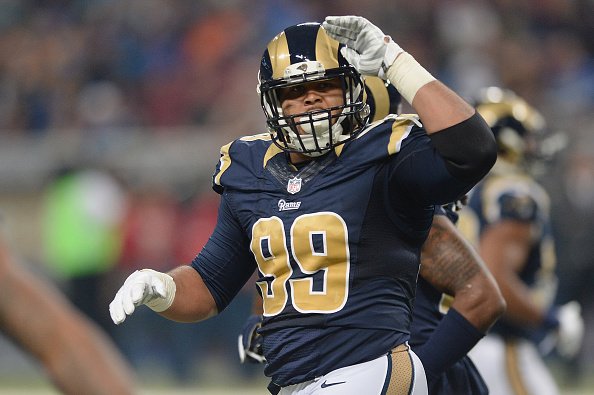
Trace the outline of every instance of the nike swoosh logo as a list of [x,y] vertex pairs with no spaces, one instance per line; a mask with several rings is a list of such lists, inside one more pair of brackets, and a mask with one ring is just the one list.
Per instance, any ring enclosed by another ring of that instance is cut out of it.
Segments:
[[325,380],[323,384],[322,382],[321,388],[326,388],[332,386],[341,384],[346,383],[345,381],[341,382],[329,383],[328,384]]

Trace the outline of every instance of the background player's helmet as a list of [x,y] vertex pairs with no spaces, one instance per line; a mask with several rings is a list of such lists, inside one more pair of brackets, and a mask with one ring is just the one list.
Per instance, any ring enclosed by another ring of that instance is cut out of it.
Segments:
[[369,105],[370,113],[369,119],[373,122],[381,120],[389,114],[400,114],[402,104],[401,95],[392,84],[378,77],[372,76],[364,76],[365,86],[365,102]]
[[549,160],[565,145],[565,136],[559,133],[547,136],[546,123],[542,115],[524,100],[511,91],[495,87],[489,87],[481,90],[476,98],[475,105],[477,110],[491,128],[495,136],[498,147],[498,157],[509,163],[530,168]]
[[[360,74],[340,53],[341,44],[329,37],[319,23],[305,23],[287,28],[270,41],[262,57],[258,78],[258,91],[261,97],[261,103],[267,119],[268,128],[276,145],[288,152],[299,152],[313,157],[323,155],[334,147],[351,139],[366,125],[369,117],[369,107],[364,101],[364,84]],[[334,78],[339,78],[343,86],[344,96],[344,105],[336,107],[288,116],[283,115],[278,93],[280,89],[303,83]],[[297,130],[297,125],[309,133],[300,136]],[[340,110],[339,114],[332,114],[332,110]]]

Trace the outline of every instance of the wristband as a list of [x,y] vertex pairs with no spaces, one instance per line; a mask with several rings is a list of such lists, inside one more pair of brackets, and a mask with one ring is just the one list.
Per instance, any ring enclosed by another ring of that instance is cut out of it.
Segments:
[[427,342],[413,350],[417,355],[423,364],[427,376],[428,382],[435,379],[468,353],[484,335],[484,334],[474,327],[467,319],[454,309],[450,308],[448,312],[443,318]]
[[389,80],[396,88],[407,102],[411,104],[417,92],[421,87],[430,82],[436,80],[432,75],[415,60],[413,56],[406,52],[401,52],[396,58],[387,71],[386,74]]
[[[176,285],[172,277],[169,274],[153,271],[151,269],[152,275],[159,277],[163,283],[165,288],[165,298],[158,296],[146,303],[149,308],[156,312],[162,312],[168,309],[172,304],[175,297],[176,289]],[[144,269],[140,271],[147,270],[148,269]]]

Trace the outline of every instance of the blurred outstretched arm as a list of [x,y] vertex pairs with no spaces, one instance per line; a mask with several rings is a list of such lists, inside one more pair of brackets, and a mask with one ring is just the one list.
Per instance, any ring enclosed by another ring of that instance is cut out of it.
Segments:
[[134,373],[112,342],[96,325],[75,309],[56,288],[26,270],[16,262],[4,240],[0,238],[0,329],[19,345],[23,349],[37,359],[45,369],[56,387],[64,394],[88,394],[123,395],[136,393]]

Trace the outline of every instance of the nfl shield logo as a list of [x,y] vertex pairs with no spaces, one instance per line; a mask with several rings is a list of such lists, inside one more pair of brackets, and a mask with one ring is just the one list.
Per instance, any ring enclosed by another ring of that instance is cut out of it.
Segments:
[[300,191],[302,183],[302,179],[296,177],[288,180],[287,191],[292,194],[294,194]]

